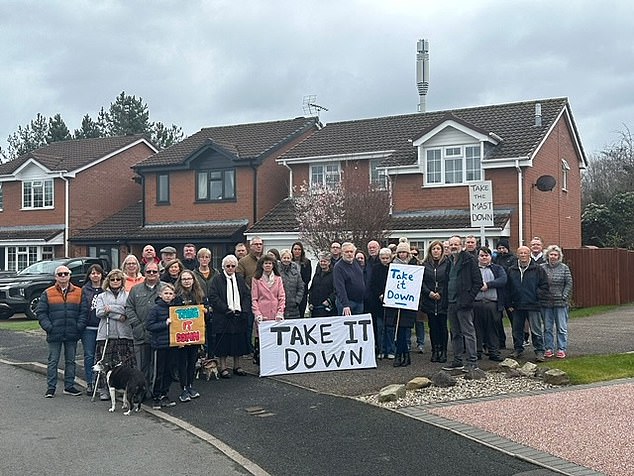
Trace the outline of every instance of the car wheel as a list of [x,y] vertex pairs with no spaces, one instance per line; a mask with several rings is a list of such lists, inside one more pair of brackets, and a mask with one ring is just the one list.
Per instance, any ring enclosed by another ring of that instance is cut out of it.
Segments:
[[37,294],[33,296],[32,296],[27,307],[25,311],[25,314],[28,319],[37,319],[37,314],[36,316],[37,311],[38,303],[39,305],[40,296],[41,295]]
[[1,310],[0,311],[0,320],[6,320],[10,318],[14,315],[14,312],[12,310],[8,309],[3,309]]

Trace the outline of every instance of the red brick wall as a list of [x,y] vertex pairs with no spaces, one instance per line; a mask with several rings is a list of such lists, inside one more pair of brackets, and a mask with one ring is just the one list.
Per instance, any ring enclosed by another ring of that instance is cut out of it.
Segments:
[[71,236],[75,230],[88,228],[141,199],[142,195],[142,189],[140,185],[133,181],[134,173],[131,167],[153,154],[152,150],[144,144],[139,144],[78,174],[76,178],[71,180]]
[[54,179],[54,209],[32,210],[22,210],[22,182],[5,182],[2,184],[3,194],[3,210],[0,214],[0,220],[3,226],[36,225],[42,225],[59,224],[64,223],[64,182],[60,179]]

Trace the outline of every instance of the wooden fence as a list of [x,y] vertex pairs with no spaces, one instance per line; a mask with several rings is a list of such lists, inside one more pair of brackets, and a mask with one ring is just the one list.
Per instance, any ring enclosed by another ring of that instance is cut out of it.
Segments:
[[579,248],[581,249],[563,249],[565,263],[570,267],[573,278],[573,290],[572,305],[577,308],[604,305],[617,305],[634,302],[634,251],[617,248]]

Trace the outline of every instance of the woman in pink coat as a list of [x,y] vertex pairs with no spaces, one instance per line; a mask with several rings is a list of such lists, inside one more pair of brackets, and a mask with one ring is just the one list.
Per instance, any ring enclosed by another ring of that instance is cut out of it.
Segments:
[[282,279],[276,266],[275,259],[269,255],[265,255],[258,260],[255,273],[253,277],[251,288],[252,302],[252,309],[255,320],[254,330],[255,334],[255,341],[253,362],[259,365],[259,337],[257,324],[264,320],[284,320],[285,302],[286,298]]

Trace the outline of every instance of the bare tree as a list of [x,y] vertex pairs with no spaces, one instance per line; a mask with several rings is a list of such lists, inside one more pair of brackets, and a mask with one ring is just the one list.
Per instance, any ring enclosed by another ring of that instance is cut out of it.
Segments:
[[384,241],[391,234],[390,221],[390,196],[387,190],[369,185],[366,176],[351,174],[336,185],[328,187],[310,187],[305,183],[300,187],[299,194],[294,200],[299,228],[300,239],[315,252],[329,250],[332,241],[350,241],[363,250],[370,240]]

